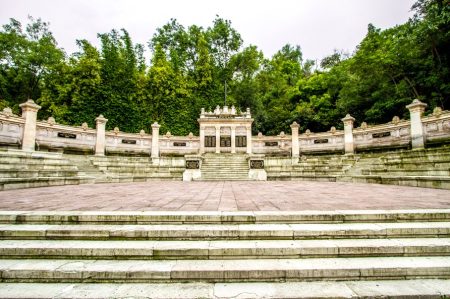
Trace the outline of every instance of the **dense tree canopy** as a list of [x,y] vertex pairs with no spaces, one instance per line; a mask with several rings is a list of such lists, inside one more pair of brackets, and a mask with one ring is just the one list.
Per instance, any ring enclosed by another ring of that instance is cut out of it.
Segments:
[[85,121],[93,127],[95,117],[102,113],[108,119],[107,128],[117,127],[126,132],[150,131],[150,124],[155,121],[159,122],[163,133],[170,130],[172,134],[186,135],[190,132],[198,133],[197,117],[202,106],[208,110],[224,103],[224,91],[227,90],[227,104],[242,109],[250,107],[255,118],[254,133],[277,134],[281,131],[290,132],[289,126],[294,120],[300,124],[302,130],[323,131],[333,126],[342,126],[340,119],[349,112],[360,122],[380,123],[389,121],[394,115],[408,117],[405,105],[418,98],[429,104],[428,112],[437,106],[450,110],[450,51],[450,4],[448,0],[418,0],[413,7],[416,15],[404,24],[382,30],[369,23],[367,33],[352,55],[336,50],[317,64],[303,57],[300,46],[287,44],[268,59],[254,44],[244,47],[242,38],[230,21],[217,16],[208,29],[193,25],[186,28],[173,19],[157,30],[147,43],[152,55],[149,62],[144,61],[144,45],[134,44],[126,29],[99,34],[100,45],[99,49],[85,40],[78,40],[79,52],[68,55],[58,46],[46,22],[31,18],[25,28],[14,18],[0,30],[0,109],[9,105],[18,114],[19,104],[29,98],[35,99],[42,107],[39,117],[53,116],[60,123],[79,125]]

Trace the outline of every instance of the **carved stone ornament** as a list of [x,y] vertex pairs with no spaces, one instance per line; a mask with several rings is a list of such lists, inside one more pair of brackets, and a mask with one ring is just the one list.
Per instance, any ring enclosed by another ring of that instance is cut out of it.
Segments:
[[331,134],[332,133],[336,133],[336,129],[333,125],[330,129]]
[[50,126],[54,126],[52,125],[56,124],[56,122],[54,118],[53,117],[49,117],[47,120],[47,122]]
[[167,133],[165,135],[166,138],[170,138],[172,136],[170,131],[167,131]]
[[308,129],[306,129],[305,133],[308,137],[311,133],[312,132]]
[[116,135],[120,132],[119,128],[117,127],[115,127],[114,130],[113,130]]
[[284,132],[285,131],[281,131],[279,135],[282,139],[283,138],[286,136]]
[[82,122],[81,128],[85,131],[90,127],[88,125],[85,121],[83,124]]
[[438,107],[435,107],[433,110],[433,115],[437,117],[439,117],[442,113],[442,108]]
[[7,117],[13,116],[14,115],[11,108],[9,107],[5,107],[2,112],[3,115]]
[[258,133],[257,137],[260,138],[264,137],[263,136],[262,132],[258,132]]
[[397,124],[400,122],[400,118],[398,116],[394,116],[392,119],[392,123],[396,125]]
[[186,169],[198,169],[200,168],[199,161],[186,161]]
[[250,163],[250,168],[253,169],[264,169],[264,160],[251,160]]
[[142,131],[141,129],[139,133],[140,135],[142,138],[145,134],[145,131],[142,129]]
[[365,130],[366,128],[367,130],[368,126],[366,122],[362,122],[361,125],[361,129]]
[[193,134],[191,131],[188,135],[188,138],[191,139],[195,136]]

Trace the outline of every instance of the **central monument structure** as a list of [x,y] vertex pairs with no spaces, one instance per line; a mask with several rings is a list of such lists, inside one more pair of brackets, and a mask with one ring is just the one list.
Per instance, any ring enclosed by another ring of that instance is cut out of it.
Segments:
[[252,134],[251,127],[253,120],[251,117],[250,108],[247,108],[245,112],[238,112],[233,105],[229,110],[228,106],[224,106],[222,110],[218,105],[213,112],[206,112],[204,108],[201,109],[200,117],[198,120],[200,128],[200,148],[199,153],[202,154],[210,152],[221,153],[243,153],[252,154]]

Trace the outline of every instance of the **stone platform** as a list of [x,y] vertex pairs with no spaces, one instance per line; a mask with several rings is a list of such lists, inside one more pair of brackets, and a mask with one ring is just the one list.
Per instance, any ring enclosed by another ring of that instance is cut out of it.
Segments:
[[274,211],[318,210],[358,210],[450,208],[450,190],[446,190],[386,185],[337,182],[249,182],[244,181],[228,182],[180,182],[172,181],[158,182],[154,182],[59,186],[51,187],[4,191],[0,192],[0,210],[36,210],[113,211],[117,210],[134,211]]

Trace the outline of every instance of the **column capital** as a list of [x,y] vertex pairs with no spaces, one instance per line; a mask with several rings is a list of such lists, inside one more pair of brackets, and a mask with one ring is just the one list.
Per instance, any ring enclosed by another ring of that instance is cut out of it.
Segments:
[[155,122],[150,126],[154,129],[159,129],[160,127],[160,125],[156,122]]
[[348,114],[343,118],[340,120],[344,122],[344,124],[349,124],[351,123],[352,125],[355,120],[355,118],[354,118],[349,114]]
[[40,107],[42,106],[37,105],[32,99],[28,99],[27,101],[19,105],[19,106],[22,110],[23,111],[37,111],[42,108]]
[[423,113],[428,105],[425,103],[424,103],[417,99],[414,99],[412,103],[406,106],[407,109],[411,112],[418,112]]
[[294,121],[294,122],[290,125],[291,129],[298,128],[300,127],[298,123]]
[[95,119],[95,120],[97,124],[102,124],[107,122],[109,120],[107,119],[101,114]]

